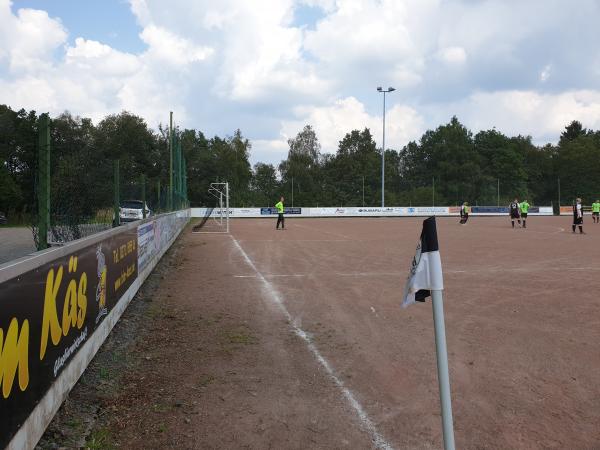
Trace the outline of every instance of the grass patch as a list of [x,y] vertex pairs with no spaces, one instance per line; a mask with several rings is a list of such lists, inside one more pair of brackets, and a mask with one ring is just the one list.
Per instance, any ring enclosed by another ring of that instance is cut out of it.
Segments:
[[111,435],[107,428],[102,428],[92,432],[86,440],[86,448],[92,450],[111,450],[115,448],[111,441]]
[[168,405],[158,403],[156,404],[154,404],[153,407],[154,412],[158,413],[162,413],[166,412],[170,409]]
[[214,382],[216,378],[211,375],[204,374],[202,375],[201,375],[198,381],[198,385],[201,387],[205,387]]
[[249,333],[244,331],[235,331],[231,332],[225,332],[225,338],[228,343],[232,344],[249,345],[257,343],[257,338]]
[[109,369],[105,367],[100,367],[99,374],[100,378],[103,380],[107,380],[111,378],[111,373]]

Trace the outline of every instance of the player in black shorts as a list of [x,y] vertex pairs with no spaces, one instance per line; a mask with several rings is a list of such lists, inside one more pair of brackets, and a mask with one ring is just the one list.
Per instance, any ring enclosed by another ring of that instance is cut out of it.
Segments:
[[515,198],[513,202],[510,203],[509,208],[509,214],[511,219],[512,227],[513,229],[515,226],[515,221],[516,219],[520,227],[521,226],[520,211],[520,206],[517,198]]
[[581,234],[585,234],[583,230],[583,209],[580,198],[577,198],[575,203],[573,205],[573,219],[572,232],[576,234],[576,227],[578,227]]

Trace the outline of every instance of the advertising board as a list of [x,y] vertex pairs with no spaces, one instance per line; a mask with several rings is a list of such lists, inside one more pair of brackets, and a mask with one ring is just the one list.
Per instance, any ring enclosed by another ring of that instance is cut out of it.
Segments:
[[114,307],[136,278],[138,273],[137,233],[135,229],[131,229],[52,261],[0,284],[0,339],[0,369],[0,448],[4,448],[53,383]]

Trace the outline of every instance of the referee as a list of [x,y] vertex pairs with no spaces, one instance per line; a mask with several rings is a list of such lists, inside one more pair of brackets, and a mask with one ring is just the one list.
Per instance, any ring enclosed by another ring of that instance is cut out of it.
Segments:
[[514,230],[515,226],[515,220],[519,221],[518,222],[519,227],[521,226],[520,211],[520,205],[517,198],[515,198],[513,202],[510,203],[509,207],[509,211],[512,227]]
[[283,201],[284,203],[284,198],[285,197],[281,196],[280,201],[274,206],[277,210],[278,216],[276,227],[276,229],[279,229],[280,222],[283,230],[284,228],[284,206]]
[[577,198],[575,203],[573,205],[573,218],[572,233],[576,233],[576,227],[578,227],[581,234],[585,234],[583,230],[583,209],[580,198]]

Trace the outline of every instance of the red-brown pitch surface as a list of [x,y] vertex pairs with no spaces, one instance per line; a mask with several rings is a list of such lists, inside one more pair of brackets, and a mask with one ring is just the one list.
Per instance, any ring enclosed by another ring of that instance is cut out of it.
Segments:
[[[187,294],[179,301],[190,319],[199,313],[205,317],[216,308],[254,332],[255,345],[245,347],[241,356],[195,358],[180,369],[170,351],[162,352],[164,372],[236,373],[234,384],[213,385],[224,392],[212,400],[208,394],[199,402],[207,409],[194,425],[194,445],[211,447],[292,448],[370,448],[372,437],[337,385],[302,339],[293,338],[293,326],[304,331],[339,379],[361,406],[380,436],[394,448],[442,448],[442,438],[431,301],[400,309],[405,280],[421,229],[422,218],[302,219],[287,216],[285,231],[275,231],[275,219],[232,219],[230,235],[187,234],[183,238],[183,263],[167,284]],[[455,430],[457,449],[506,449],[527,448],[588,449],[600,447],[600,226],[585,220],[586,235],[571,234],[570,217],[529,217],[527,229],[511,229],[508,217],[471,217],[466,227],[458,224],[458,218],[438,218],[438,235],[445,282],[444,303]],[[187,348],[194,349],[194,333],[203,333],[199,324],[185,334]],[[290,322],[275,300],[279,298],[291,317]],[[260,275],[248,264],[244,251]],[[231,405],[245,405],[239,413]]]
[[[570,217],[529,217],[527,229],[512,229],[507,217],[472,217],[466,226],[460,226],[454,218],[438,218],[438,232],[445,282],[444,301],[457,448],[491,447],[496,448],[588,448],[600,445],[600,225],[585,223],[588,235],[571,234]],[[317,323],[336,332],[329,341],[317,339],[317,347],[361,403],[384,437],[393,445],[419,444],[439,446],[441,430],[431,304],[418,304],[403,310],[399,306],[406,275],[420,232],[421,220],[400,218],[332,219],[288,219],[286,231],[274,231],[274,220],[234,221],[233,234],[258,269],[279,293],[290,313],[306,331],[318,329]]]

